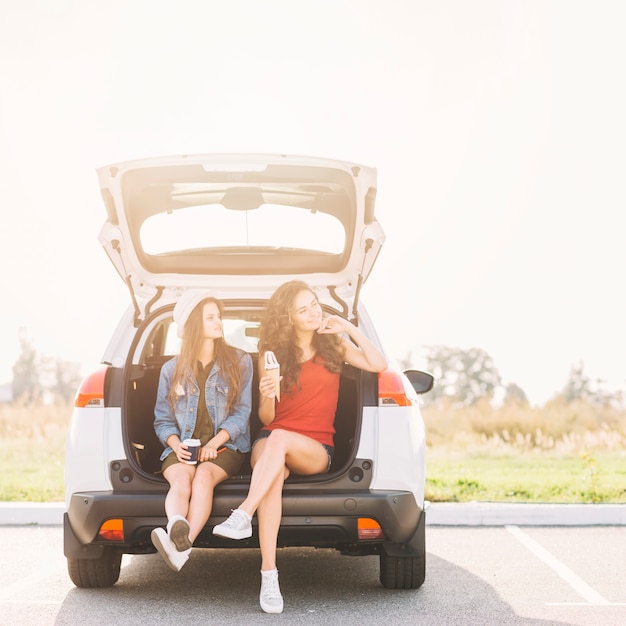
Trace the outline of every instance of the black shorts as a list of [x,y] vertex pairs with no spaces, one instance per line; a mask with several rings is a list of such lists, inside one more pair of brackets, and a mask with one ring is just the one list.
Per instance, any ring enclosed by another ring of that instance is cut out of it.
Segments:
[[[228,448],[224,448],[223,452],[219,453],[216,458],[207,461],[203,461],[200,463],[213,463],[223,469],[229,476],[233,476],[239,474],[246,455],[238,451],[234,451]],[[170,466],[180,462],[173,450],[162,462],[162,471],[164,471]]]
[[[327,453],[328,457],[328,463],[326,471],[327,472],[329,471],[332,463],[334,451],[334,447],[326,444],[321,444]],[[258,433],[255,441],[253,442],[252,447],[260,440],[269,437],[272,432],[272,430],[261,429]]]

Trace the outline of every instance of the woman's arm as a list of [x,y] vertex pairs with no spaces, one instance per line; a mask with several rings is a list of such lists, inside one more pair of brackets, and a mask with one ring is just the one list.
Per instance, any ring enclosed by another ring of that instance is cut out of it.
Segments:
[[228,432],[223,429],[219,429],[217,434],[201,448],[198,454],[198,461],[204,461],[216,458],[219,452],[219,449],[227,443],[231,438]]
[[[179,441],[180,429],[171,408],[169,400],[169,392],[172,381],[174,369],[174,363],[168,362],[162,368],[160,374],[157,395],[154,412],[155,417],[154,422],[154,427],[156,435],[164,447],[171,446],[168,442],[174,435]],[[171,440],[176,443],[175,439]]]
[[253,367],[251,356],[247,353],[241,351],[239,366],[241,370],[242,385],[239,398],[232,408],[231,413],[227,416],[217,419],[217,432],[215,435],[213,443],[223,444],[230,440],[234,441],[243,434],[248,431],[250,418],[252,399],[252,389]]
[[352,342],[343,339],[343,344],[345,351],[345,360],[350,364],[360,369],[372,372],[379,372],[383,371],[388,367],[388,363],[385,357],[382,353],[358,328],[348,321],[338,316],[333,315],[324,320],[318,332],[321,334],[338,334],[345,333],[351,338]]

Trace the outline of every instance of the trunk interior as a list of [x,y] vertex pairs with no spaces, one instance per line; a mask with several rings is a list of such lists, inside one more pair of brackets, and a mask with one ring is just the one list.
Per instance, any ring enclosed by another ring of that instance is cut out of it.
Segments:
[[[163,448],[154,431],[154,407],[156,399],[161,366],[173,356],[168,356],[151,356],[144,358],[142,363],[133,365],[124,403],[125,434],[127,438],[126,447],[132,454],[141,471],[166,483],[162,476],[160,458]],[[339,472],[354,458],[360,426],[358,416],[362,414],[361,395],[358,391],[363,373],[346,364],[341,376],[339,398],[335,421],[335,450],[330,475]],[[253,443],[261,426],[258,416],[258,376],[256,364],[259,355],[252,353],[254,374],[252,386],[252,408],[250,420],[251,440]],[[231,478],[231,480],[249,480],[251,471],[248,453],[242,474]],[[301,477],[291,476],[289,482],[312,480],[311,477]]]

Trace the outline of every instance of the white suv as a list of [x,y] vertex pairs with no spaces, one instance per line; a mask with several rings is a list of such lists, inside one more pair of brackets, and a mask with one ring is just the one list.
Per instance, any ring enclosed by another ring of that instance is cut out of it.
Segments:
[[[224,330],[228,342],[256,356],[258,327],[268,298],[279,285],[295,278],[303,279],[316,291],[326,312],[347,317],[383,349],[358,294],[384,242],[384,233],[375,216],[376,170],[365,166],[326,159],[275,155],[203,155],[156,158],[115,164],[97,170],[107,217],[98,238],[130,291],[131,306],[123,316],[103,356],[101,367],[83,380],[77,394],[67,439],[65,478],[64,548],[70,577],[77,587],[109,587],[118,581],[122,554],[143,554],[155,552],[150,536],[152,529],[166,524],[164,501],[168,486],[159,471],[162,448],[153,430],[154,408],[161,365],[176,354],[179,347],[172,311],[177,298],[188,288],[208,288],[225,303]],[[380,582],[387,588],[419,588],[425,578],[425,431],[417,394],[432,389],[432,375],[417,371],[401,372],[392,368],[377,375],[346,366],[342,374],[336,418],[335,453],[329,474],[289,477],[284,487],[282,520],[277,545],[333,548],[347,555],[380,555]],[[217,487],[211,517],[194,546],[238,549],[258,546],[257,532],[248,540],[233,543],[210,532],[244,499],[249,484],[250,466]],[[256,409],[258,398],[254,394],[250,424],[252,440],[260,426]]]

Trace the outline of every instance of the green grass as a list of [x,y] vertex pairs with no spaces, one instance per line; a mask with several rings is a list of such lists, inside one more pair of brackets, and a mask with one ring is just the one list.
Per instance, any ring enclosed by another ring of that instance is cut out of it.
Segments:
[[429,449],[427,455],[427,470],[426,499],[435,502],[497,501],[503,502],[598,503],[626,503],[626,452],[597,452],[590,454],[561,455],[541,452],[502,455],[452,452],[445,449]]
[[64,436],[58,436],[33,444],[32,440],[20,438],[0,441],[0,501],[58,502],[64,499],[63,475],[64,467]]
[[48,405],[15,403],[8,405],[0,405],[0,501],[58,502],[64,500],[64,488],[63,484],[65,440],[71,409],[70,404]]
[[623,408],[597,405],[582,401],[570,402],[556,399],[540,407],[530,407],[513,403],[495,407],[484,401],[472,406],[456,407],[443,403],[427,406],[424,410],[428,444],[426,498],[431,501],[465,502],[472,501],[567,503],[626,502],[626,412]]
[[[429,448],[427,455],[426,499],[435,502],[458,502],[481,501],[501,502],[600,503],[626,503],[626,452],[597,452],[592,455],[555,455],[540,453],[513,455],[499,455],[471,453]],[[22,501],[43,502],[64,501],[63,479],[64,437],[57,434],[33,448],[23,439],[4,440],[0,441],[0,501]]]
[[[472,501],[570,503],[626,503],[626,413],[613,409],[602,410],[582,404],[553,404],[541,408],[505,407],[500,409],[478,406],[455,409],[448,407],[429,407],[424,412],[428,440],[426,499],[435,502],[465,502]],[[62,404],[51,406],[13,404],[0,406],[0,501],[56,502],[65,500],[63,482],[65,437],[72,406]]]

